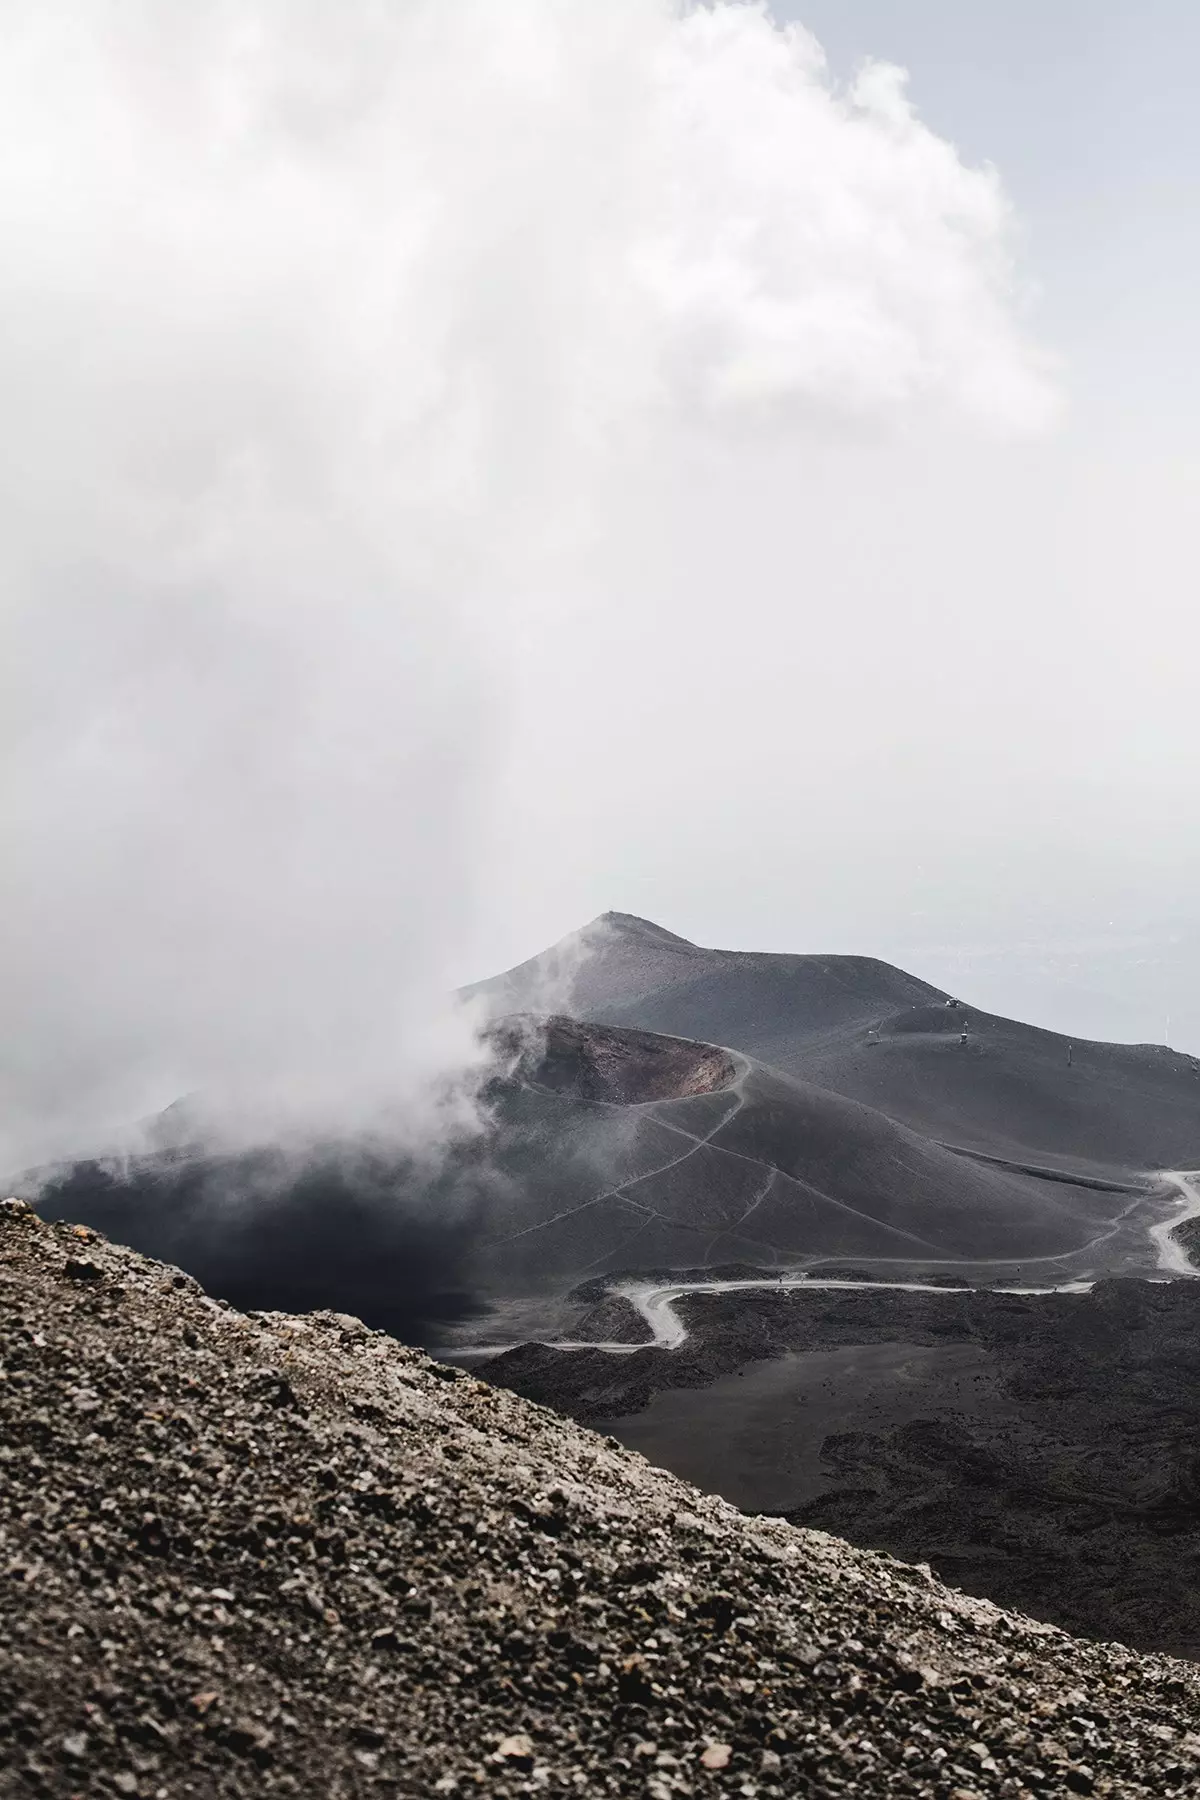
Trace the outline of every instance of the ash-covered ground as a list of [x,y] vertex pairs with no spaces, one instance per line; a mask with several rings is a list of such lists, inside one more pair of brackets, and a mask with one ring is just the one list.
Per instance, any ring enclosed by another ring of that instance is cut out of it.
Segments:
[[677,1351],[647,1348],[622,1356],[528,1345],[481,1366],[488,1378],[610,1431],[657,1462],[753,1511],[770,1510],[914,1560],[928,1560],[944,1579],[1090,1635],[1200,1657],[1200,1282],[1103,1281],[1089,1294],[793,1290],[690,1296],[677,1303],[693,1333]]
[[479,1367],[491,1379],[608,1430],[652,1459],[752,1511],[767,1510],[933,1566],[943,1579],[1089,1635],[1200,1657],[1200,1283],[1113,1280],[1086,1294],[1013,1294],[1006,1292],[799,1291],[696,1294],[677,1302],[694,1332],[682,1348],[618,1355],[527,1345]]
[[8,1202],[0,1213],[0,1527],[5,1575],[0,1633],[0,1793],[15,1796],[311,1796],[313,1800],[470,1793],[779,1796],[1160,1796],[1194,1794],[1200,1781],[1200,1672],[1182,1662],[1084,1642],[946,1589],[925,1572],[779,1521],[748,1519],[587,1430],[405,1348],[342,1314],[247,1317],[205,1296],[187,1276]]

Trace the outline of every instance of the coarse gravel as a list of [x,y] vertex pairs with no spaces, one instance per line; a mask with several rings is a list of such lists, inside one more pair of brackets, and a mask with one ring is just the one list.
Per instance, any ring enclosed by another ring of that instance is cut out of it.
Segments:
[[1087,1642],[946,1589],[922,1570],[780,1522],[749,1519],[584,1429],[335,1314],[244,1316],[204,1295],[190,1278],[67,1224],[47,1225],[17,1201],[0,1206],[0,1570],[0,1793],[6,1796],[386,1796],[466,1795],[929,1796],[1191,1795],[1200,1792],[1200,1668]]

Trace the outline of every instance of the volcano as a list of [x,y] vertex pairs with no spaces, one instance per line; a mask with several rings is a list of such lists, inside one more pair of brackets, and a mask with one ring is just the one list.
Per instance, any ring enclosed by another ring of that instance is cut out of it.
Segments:
[[467,991],[498,1011],[546,1005],[548,995],[560,1009],[586,1020],[705,1040],[740,1052],[794,1079],[868,1106],[927,1138],[1008,1161],[1051,1164],[1063,1170],[1115,1175],[1200,1161],[1200,1060],[1156,1045],[1113,1044],[1074,1039],[987,1013],[883,961],[859,956],[746,952],[702,948],[632,914],[607,913],[524,964]]

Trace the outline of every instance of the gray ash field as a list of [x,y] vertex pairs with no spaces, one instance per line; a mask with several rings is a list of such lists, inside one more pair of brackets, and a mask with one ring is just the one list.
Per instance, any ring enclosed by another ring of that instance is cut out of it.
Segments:
[[589,1432],[335,1315],[246,1317],[204,1296],[187,1276],[9,1204],[0,1215],[4,1559],[0,1793],[15,1796],[321,1796],[544,1793],[799,1796],[1186,1795],[1200,1784],[1200,1676],[1189,1664],[1086,1643],[946,1589],[925,1572],[782,1522],[749,1519]]

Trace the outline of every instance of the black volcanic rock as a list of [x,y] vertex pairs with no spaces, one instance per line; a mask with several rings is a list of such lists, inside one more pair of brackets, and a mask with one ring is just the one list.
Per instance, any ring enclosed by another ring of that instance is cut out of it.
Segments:
[[[246,1318],[206,1298],[187,1277],[7,1204],[0,1219],[1,1491],[6,1575],[0,1624],[0,1794],[62,1800],[80,1794],[307,1797],[537,1792],[651,1796],[698,1794],[928,1797],[1079,1793],[1124,1797],[1191,1795],[1200,1781],[1200,1677],[1192,1666],[1086,1643],[945,1589],[923,1572],[776,1521],[749,1520],[585,1431],[376,1335],[348,1316]],[[71,1280],[65,1264],[85,1255],[100,1275]]]

